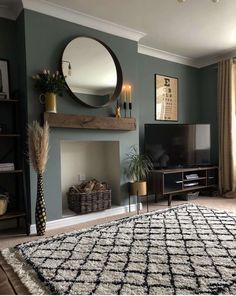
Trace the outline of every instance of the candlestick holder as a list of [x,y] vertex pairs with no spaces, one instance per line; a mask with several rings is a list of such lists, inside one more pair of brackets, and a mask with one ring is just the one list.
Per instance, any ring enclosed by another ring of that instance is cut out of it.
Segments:
[[125,116],[126,119],[126,112],[127,106],[126,102],[123,102],[123,105]]
[[119,104],[116,108],[115,113],[115,117],[117,118],[121,118],[121,113]]
[[129,109],[130,117],[131,119],[132,107],[132,102],[129,102]]
[[115,117],[117,118],[121,118],[121,105],[119,101],[119,97],[116,102],[115,113]]

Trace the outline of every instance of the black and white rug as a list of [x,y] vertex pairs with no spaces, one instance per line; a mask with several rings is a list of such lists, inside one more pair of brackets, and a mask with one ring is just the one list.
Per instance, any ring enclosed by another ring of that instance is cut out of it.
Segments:
[[170,294],[236,294],[236,213],[230,213],[194,205],[181,206],[121,220],[82,231],[73,232],[23,244],[16,246],[13,250],[9,249],[4,250],[3,254],[7,261],[17,272],[32,294]]

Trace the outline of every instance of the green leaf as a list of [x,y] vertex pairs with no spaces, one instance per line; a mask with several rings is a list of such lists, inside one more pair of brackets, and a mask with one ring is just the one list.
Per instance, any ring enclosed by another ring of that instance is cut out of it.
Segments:
[[138,181],[146,179],[148,175],[150,170],[153,169],[153,165],[149,157],[144,154],[139,154],[138,151],[137,147],[133,144],[130,148],[130,152],[127,154],[127,158],[126,159],[129,163],[127,171],[127,177],[131,179],[133,181]]

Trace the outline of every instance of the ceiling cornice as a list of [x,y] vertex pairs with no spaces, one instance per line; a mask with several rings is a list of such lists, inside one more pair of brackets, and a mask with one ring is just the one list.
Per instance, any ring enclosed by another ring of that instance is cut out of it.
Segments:
[[150,56],[169,61],[190,66],[197,68],[202,68],[207,66],[212,65],[224,59],[232,58],[236,56],[236,48],[232,48],[218,55],[210,56],[203,58],[190,58],[178,55],[168,52],[153,48],[140,44],[138,44],[138,53]]
[[95,29],[107,33],[124,38],[132,40],[137,42],[147,34],[134,30],[102,19],[95,17],[67,8],[49,2],[45,0],[22,0],[24,8],[38,12],[58,18],[64,20],[81,25]]
[[198,68],[202,68],[213,64],[218,63],[218,62],[223,60],[226,59],[234,58],[236,55],[236,48],[234,47],[229,50],[225,51],[220,54],[214,56],[202,58],[196,59],[196,64]]
[[[7,19],[16,20],[23,8],[27,9],[74,23],[98,30],[107,33],[124,38],[138,42],[141,38],[145,36],[146,34],[102,19],[95,17],[49,2],[46,0],[11,0],[11,5],[7,6],[0,6],[0,17],[7,18]],[[197,68],[201,68],[218,62],[223,59],[235,57],[236,53],[236,49],[234,48],[218,55],[202,58],[190,58],[154,48],[138,43],[138,53],[181,64]]]
[[17,0],[12,0],[9,5],[0,5],[0,17],[5,18],[12,20],[16,20],[23,8],[22,3],[21,1]]
[[140,44],[138,44],[138,53],[146,55],[155,57],[161,59],[173,62],[190,66],[194,67],[198,67],[195,62],[195,60],[190,58],[178,55],[165,51],[157,49]]

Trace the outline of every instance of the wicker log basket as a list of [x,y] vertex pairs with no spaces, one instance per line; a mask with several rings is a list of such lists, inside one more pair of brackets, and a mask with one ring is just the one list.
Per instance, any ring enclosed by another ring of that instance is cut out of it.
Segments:
[[84,214],[93,212],[100,211],[107,209],[111,207],[111,191],[108,187],[107,183],[101,183],[95,179],[88,181],[78,185],[74,185],[70,187],[68,194],[68,208],[78,214]]

